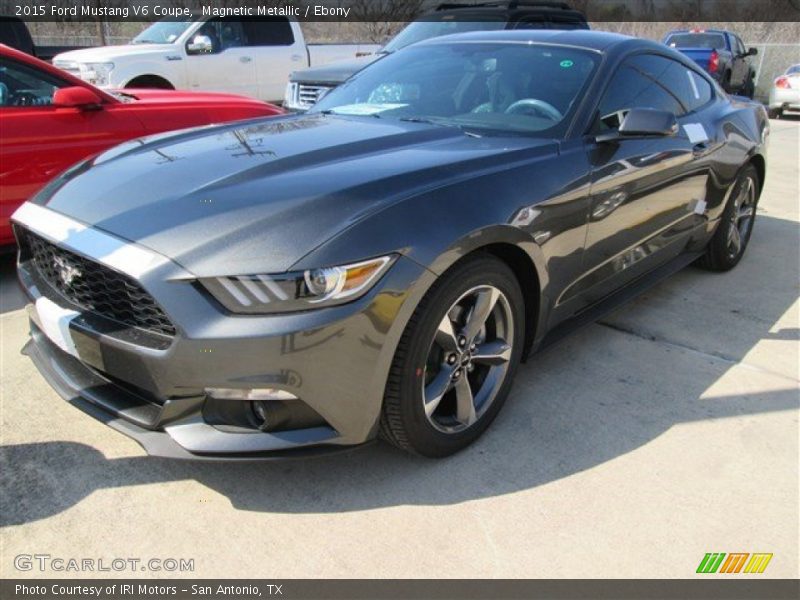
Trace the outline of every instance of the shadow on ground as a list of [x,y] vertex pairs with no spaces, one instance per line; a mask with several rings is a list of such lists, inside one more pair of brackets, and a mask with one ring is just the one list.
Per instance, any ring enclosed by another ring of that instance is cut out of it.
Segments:
[[0,314],[10,312],[24,307],[26,301],[23,293],[18,283],[15,267],[16,258],[13,253],[0,253]]
[[[521,368],[508,404],[485,436],[469,449],[449,459],[436,461],[415,458],[381,444],[348,454],[310,460],[264,463],[197,463],[138,457],[107,459],[97,449],[78,443],[57,441],[6,446],[0,449],[0,524],[6,526],[35,521],[64,511],[98,489],[192,479],[226,496],[239,510],[296,513],[343,512],[398,505],[447,505],[529,489],[581,472],[641,448],[674,426],[697,421],[790,410],[798,407],[797,374],[774,374],[770,391],[721,396],[709,389],[762,339],[797,340],[797,328],[772,329],[797,299],[797,279],[786,281],[797,260],[798,226],[795,222],[762,216],[748,255],[735,272],[712,275],[690,267],[648,293],[649,298],[666,298],[671,311],[684,295],[704,303],[706,297],[733,298],[742,285],[764,289],[764,302],[729,310],[711,305],[710,312],[689,315],[678,327],[700,330],[729,331],[738,327],[734,342],[719,348],[694,347],[645,333],[600,324],[589,326],[536,356]],[[664,305],[643,299],[619,311],[645,317],[654,322],[663,318]],[[771,264],[784,266],[780,270],[767,268]]]

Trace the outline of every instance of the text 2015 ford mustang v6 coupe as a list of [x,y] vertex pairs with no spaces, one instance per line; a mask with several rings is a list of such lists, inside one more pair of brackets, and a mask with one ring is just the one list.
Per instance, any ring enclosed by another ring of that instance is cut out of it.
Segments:
[[363,443],[380,435],[397,446],[427,456],[445,456],[465,447],[485,431],[503,405],[521,358],[583,320],[588,319],[695,259],[711,270],[730,270],[742,257],[750,238],[765,172],[766,113],[763,107],[730,98],[690,60],[660,44],[597,32],[517,31],[467,34],[428,41],[380,59],[326,97],[308,114],[170,134],[121,145],[71,169],[14,214],[21,280],[32,300],[30,356],[58,393],[140,442],[150,453],[169,456],[246,458],[279,455],[313,447],[318,451]]

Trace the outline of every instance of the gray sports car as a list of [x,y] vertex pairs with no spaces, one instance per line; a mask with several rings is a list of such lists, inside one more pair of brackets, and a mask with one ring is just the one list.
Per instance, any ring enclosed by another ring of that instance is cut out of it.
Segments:
[[746,251],[764,178],[768,121],[764,107],[727,96],[696,64],[661,44],[595,31],[527,31],[464,34],[414,45],[375,62],[324,99],[309,114],[187,130],[126,143],[70,169],[14,214],[21,281],[30,297],[31,340],[25,349],[49,383],[66,399],[140,442],[150,454],[190,458],[259,458],[340,449],[381,438],[424,456],[442,457],[462,449],[481,435],[500,411],[521,361],[539,348],[692,262],[716,271],[734,268]]

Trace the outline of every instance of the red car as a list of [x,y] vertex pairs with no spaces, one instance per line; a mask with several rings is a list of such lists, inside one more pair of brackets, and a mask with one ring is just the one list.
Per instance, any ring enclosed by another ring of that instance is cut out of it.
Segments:
[[121,142],[142,136],[177,129],[236,120],[277,115],[284,113],[279,107],[256,100],[233,95],[162,90],[129,90],[107,93],[44,62],[4,45],[0,45],[0,247],[14,242],[9,219],[15,209],[61,172],[73,164]]

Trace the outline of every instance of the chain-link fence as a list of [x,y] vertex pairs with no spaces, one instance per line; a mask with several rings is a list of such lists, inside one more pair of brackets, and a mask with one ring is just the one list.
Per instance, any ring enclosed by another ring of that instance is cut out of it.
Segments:
[[755,98],[766,103],[774,80],[793,64],[800,64],[800,44],[784,44],[768,43],[764,44],[755,42],[747,44],[748,47],[754,47],[758,48],[758,54],[754,59],[756,66],[756,87]]

